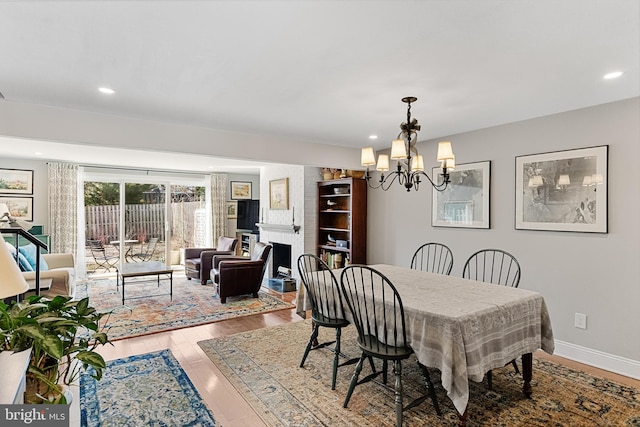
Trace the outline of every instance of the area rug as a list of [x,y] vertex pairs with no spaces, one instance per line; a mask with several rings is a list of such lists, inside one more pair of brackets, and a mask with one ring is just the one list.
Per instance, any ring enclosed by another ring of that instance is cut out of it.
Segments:
[[226,303],[222,304],[212,285],[203,286],[197,281],[189,281],[183,277],[173,278],[173,299],[168,294],[169,281],[162,281],[159,289],[155,279],[138,282],[132,281],[126,283],[126,300],[123,306],[121,291],[117,289],[115,279],[103,279],[89,280],[78,285],[77,298],[89,296],[90,305],[99,311],[112,313],[103,318],[110,339],[115,340],[221,321],[226,319],[293,308],[293,305],[263,291],[259,292],[259,299],[249,295],[233,297],[228,297]]
[[80,396],[81,426],[86,427],[129,426],[133,427],[142,426],[216,426],[216,421],[182,368],[169,349],[161,351],[128,357],[107,362],[107,367],[100,381],[96,381],[87,374],[82,375],[80,379]]
[[[303,369],[298,367],[311,330],[309,320],[271,328],[259,329],[222,338],[200,341],[199,345],[245,399],[269,426],[395,426],[394,397],[392,391],[377,383],[371,382],[356,387],[348,408],[341,408],[355,365],[338,368],[337,390],[331,390],[332,353],[326,349],[311,351]],[[493,370],[493,391],[489,391],[486,383],[471,382],[467,426],[567,426],[640,426],[640,390],[635,389],[573,370],[547,361],[534,358],[533,399],[526,399],[522,392],[522,379],[511,366]],[[430,368],[430,375],[436,386],[436,392],[443,415],[439,418],[429,400],[405,413],[405,426],[457,426],[458,417],[454,407],[440,384],[438,370]],[[405,402],[424,393],[420,374],[415,358],[403,362],[403,385],[406,393]],[[349,327],[342,332],[342,351],[349,356],[358,356],[354,327]],[[321,327],[320,342],[331,339],[336,333]],[[371,371],[366,363],[363,375]]]

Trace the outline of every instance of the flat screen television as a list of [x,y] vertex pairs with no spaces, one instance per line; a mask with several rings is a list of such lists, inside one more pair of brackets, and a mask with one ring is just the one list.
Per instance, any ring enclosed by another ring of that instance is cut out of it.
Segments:
[[259,200],[238,200],[237,221],[237,229],[242,230],[249,230],[253,233],[259,233],[259,228],[255,224],[259,222]]

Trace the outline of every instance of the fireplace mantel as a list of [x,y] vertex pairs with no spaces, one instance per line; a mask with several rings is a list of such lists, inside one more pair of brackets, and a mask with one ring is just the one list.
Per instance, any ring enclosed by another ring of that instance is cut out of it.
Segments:
[[257,223],[256,225],[262,229],[268,231],[276,231],[286,233],[293,233],[298,234],[300,229],[300,225],[290,224],[292,225],[279,224]]

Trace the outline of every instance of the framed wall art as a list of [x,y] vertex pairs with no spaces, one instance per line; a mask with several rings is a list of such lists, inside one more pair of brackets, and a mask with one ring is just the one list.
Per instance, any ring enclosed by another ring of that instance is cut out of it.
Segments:
[[27,221],[33,221],[33,197],[18,197],[0,196],[0,204],[5,203],[7,206],[11,217],[21,219]]
[[252,199],[252,182],[245,182],[231,181],[231,200],[237,200]]
[[20,194],[29,195],[33,194],[33,170],[4,169],[0,169],[0,193],[9,194]]
[[608,157],[608,145],[594,147],[522,156],[516,157],[515,229],[608,233],[607,205]]
[[270,209],[275,210],[285,210],[289,209],[289,199],[288,178],[282,178],[284,179],[274,180],[270,181],[269,193],[270,203]]
[[[480,228],[490,229],[490,161],[479,162],[456,165],[454,170],[450,172],[450,183],[443,192],[433,190],[432,215],[432,226],[439,227]],[[432,175],[435,182],[441,172],[440,168],[433,168]]]
[[238,218],[238,202],[236,201],[227,201],[226,204],[227,218],[230,219],[234,219]]

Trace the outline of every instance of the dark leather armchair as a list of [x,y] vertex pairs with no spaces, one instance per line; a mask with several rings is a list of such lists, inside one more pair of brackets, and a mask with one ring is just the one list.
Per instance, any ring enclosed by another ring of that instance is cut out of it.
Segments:
[[210,278],[210,273],[212,266],[212,258],[216,255],[233,255],[238,242],[238,238],[225,237],[223,236],[218,239],[218,245],[214,248],[185,248],[185,274],[189,280],[194,279],[200,280],[202,285],[205,285]]
[[272,248],[272,245],[259,242],[255,244],[253,253],[251,258],[233,256],[217,255],[213,257],[213,267],[210,274],[212,281],[216,284],[221,303],[226,303],[227,296],[234,296],[247,294],[251,294],[257,298],[267,266],[267,262]]

